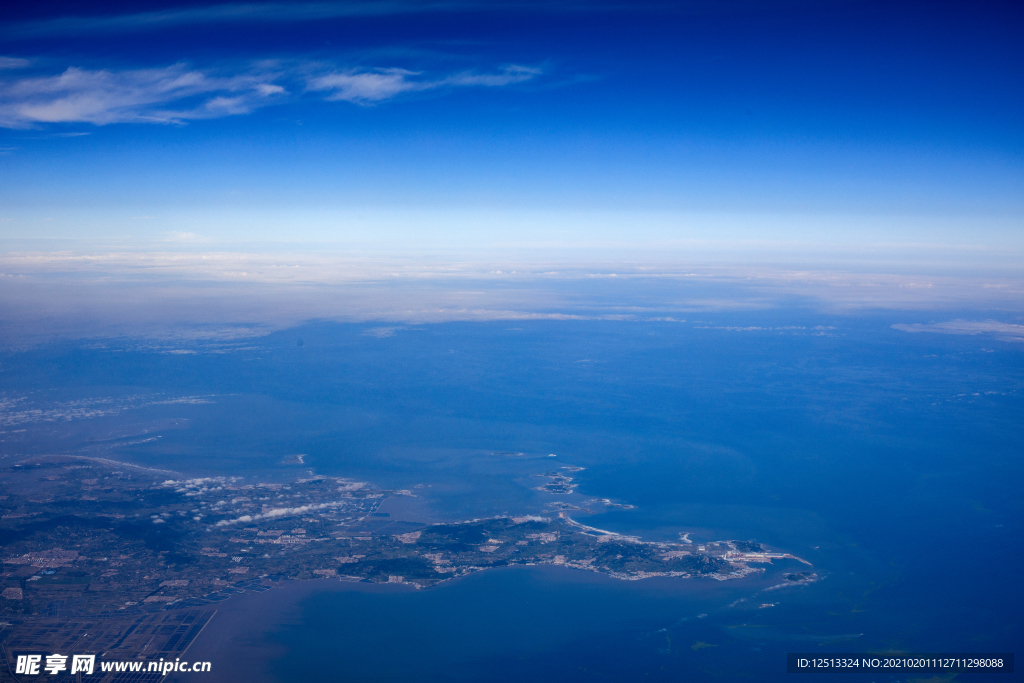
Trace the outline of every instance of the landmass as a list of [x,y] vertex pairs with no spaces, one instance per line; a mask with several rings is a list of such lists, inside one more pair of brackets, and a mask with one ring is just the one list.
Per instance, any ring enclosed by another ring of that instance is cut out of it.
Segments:
[[[0,469],[0,544],[3,554],[0,619],[3,658],[7,664],[20,648],[55,643],[90,619],[106,624],[86,629],[97,639],[90,647],[101,648],[106,627],[110,647],[128,649],[143,631],[163,634],[155,651],[165,657],[184,650],[213,614],[209,607],[242,590],[264,590],[281,580],[317,578],[410,584],[421,589],[480,570],[511,565],[560,565],[628,580],[655,577],[737,579],[764,570],[757,565],[795,557],[751,541],[722,541],[695,546],[685,534],[679,542],[652,542],[587,526],[569,517],[574,506],[555,506],[550,514],[496,517],[451,523],[423,524],[394,520],[378,509],[390,497],[415,495],[409,490],[383,490],[364,482],[338,477],[312,476],[285,483],[249,482],[237,477],[182,478],[168,472],[81,456],[38,456]],[[567,475],[549,471],[544,491],[571,491],[574,486]],[[791,581],[813,580],[813,573],[792,574]],[[604,498],[594,503],[614,505]]]

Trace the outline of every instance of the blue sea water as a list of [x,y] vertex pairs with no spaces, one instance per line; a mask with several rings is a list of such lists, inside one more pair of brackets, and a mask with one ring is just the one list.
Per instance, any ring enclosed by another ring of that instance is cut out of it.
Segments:
[[[793,310],[785,313],[702,314],[685,322],[527,321],[410,326],[316,323],[233,344],[189,343],[142,345],[124,340],[44,347],[5,355],[4,395],[43,405],[102,397],[201,396],[206,403],[149,404],[83,420],[34,423],[3,434],[2,453],[87,452],[199,474],[291,477],[313,470],[402,488],[420,485],[418,499],[395,514],[419,522],[541,510],[551,497],[532,488],[553,464],[578,466],[579,495],[635,505],[580,518],[586,523],[651,539],[754,539],[809,560],[822,580],[810,585],[767,591],[798,563],[774,564],[763,577],[721,583],[708,580],[625,582],[565,569],[521,568],[483,572],[428,591],[315,588],[297,594],[287,620],[268,613],[252,621],[247,641],[264,644],[260,674],[274,681],[651,680],[776,680],[784,678],[786,651],[1008,652],[1021,643],[1020,546],[1024,347],[991,337],[906,333],[891,324],[929,321],[935,314],[822,315]],[[228,662],[240,652],[214,633],[209,641],[214,661]],[[902,680],[899,676],[843,674],[835,680]],[[304,467],[280,463],[293,453],[306,453]],[[142,429],[161,438],[138,444]],[[983,680],[980,674],[961,674],[956,680]]]

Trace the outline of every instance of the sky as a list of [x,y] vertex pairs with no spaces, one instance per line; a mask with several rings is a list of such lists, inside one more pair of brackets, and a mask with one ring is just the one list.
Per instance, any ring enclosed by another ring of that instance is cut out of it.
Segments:
[[746,310],[799,303],[830,310],[956,310],[946,318],[899,318],[901,325],[960,320],[1024,323],[1024,101],[1023,9],[1015,2],[826,0],[560,1],[142,2],[74,3],[54,0],[6,6],[0,18],[0,337],[130,331],[135,323],[176,335],[190,325],[266,329],[314,318],[412,321],[629,316],[684,317],[687,311]]
[[1021,254],[1024,174],[1022,170],[1022,10],[1017,2],[703,1],[689,2],[557,2],[25,3],[4,10],[0,47],[0,238],[19,248],[79,242],[203,249],[207,245],[339,245],[371,251],[538,250],[707,250],[727,259],[732,251],[834,253],[849,249],[971,251],[982,262]]

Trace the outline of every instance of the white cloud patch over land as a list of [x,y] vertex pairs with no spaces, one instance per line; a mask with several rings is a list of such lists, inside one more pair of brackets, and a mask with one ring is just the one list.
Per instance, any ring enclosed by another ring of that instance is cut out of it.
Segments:
[[217,521],[216,526],[225,526],[240,523],[247,523],[267,519],[273,519],[299,515],[322,510],[340,507],[346,503],[343,502],[330,502],[332,503],[313,504],[289,508],[277,508],[271,509],[264,513],[252,515],[245,515],[234,519]]
[[293,93],[309,92],[326,93],[326,100],[370,104],[393,98],[403,93],[459,87],[500,87],[529,80],[539,75],[540,70],[522,66],[509,66],[495,73],[465,72],[434,77],[401,68],[343,69],[327,65],[287,65],[271,62],[263,62],[234,73],[216,73],[178,64],[157,68],[115,71],[69,67],[61,74],[18,78],[0,82],[0,128],[29,128],[48,123],[88,123],[96,125],[119,123],[181,124],[188,121],[246,114],[262,107],[283,102]]
[[977,321],[954,320],[946,322],[922,324],[895,324],[891,326],[895,329],[911,333],[932,333],[958,335],[986,335],[993,336],[1001,341],[1024,342],[1024,325],[1005,323],[993,320]]

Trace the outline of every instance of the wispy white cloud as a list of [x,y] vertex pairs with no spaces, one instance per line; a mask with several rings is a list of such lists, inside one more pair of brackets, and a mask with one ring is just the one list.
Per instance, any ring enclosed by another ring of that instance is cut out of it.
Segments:
[[18,69],[27,67],[30,63],[29,60],[21,58],[16,58],[4,56],[0,56],[0,69]]
[[310,91],[326,91],[330,93],[326,99],[336,101],[340,100],[363,104],[367,104],[389,99],[406,92],[430,90],[447,87],[500,87],[529,80],[541,74],[539,69],[512,65],[494,73],[461,73],[438,78],[423,77],[422,73],[397,68],[368,71],[350,70],[325,74],[309,79],[307,86]]
[[[553,13],[598,13],[624,11],[678,12],[683,10],[698,14],[760,7],[759,0],[631,0],[627,2],[620,0],[343,0],[331,2],[260,2],[211,4],[207,6],[110,15],[84,16],[70,16],[10,23],[0,27],[0,38],[16,38],[20,39],[80,35],[91,36],[165,30],[199,24],[232,23],[274,23],[320,21],[350,17],[364,17],[438,13],[525,11]],[[774,6],[796,9],[828,3],[841,3],[848,0],[774,0]]]
[[195,244],[209,242],[209,238],[193,232],[183,231],[171,231],[165,235],[162,241],[166,242],[189,243]]
[[407,91],[422,89],[429,86],[412,80],[419,73],[401,69],[384,69],[371,72],[348,71],[328,74],[312,78],[308,81],[308,88],[313,91],[329,91],[328,100],[342,100],[360,103],[374,102],[390,98]]
[[642,7],[641,3],[596,2],[592,0],[553,2],[549,0],[517,0],[511,1],[483,0],[347,0],[342,2],[244,3],[213,4],[208,6],[114,15],[86,16],[70,16],[8,24],[0,29],[0,37],[34,38],[51,36],[117,34],[170,29],[197,24],[226,23],[268,23],[316,21],[357,17],[414,14],[519,10],[588,12],[612,9],[616,7]]
[[438,85],[457,86],[473,86],[498,87],[526,81],[541,75],[542,71],[536,68],[514,65],[506,66],[500,73],[482,73],[464,72],[450,76],[440,81]]
[[118,123],[155,123],[168,124],[246,114],[265,106],[285,101],[293,91],[325,93],[328,100],[367,104],[383,101],[407,92],[459,87],[499,87],[528,80],[540,75],[539,69],[512,65],[493,73],[466,72],[430,77],[418,72],[400,68],[360,69],[338,69],[330,65],[286,64],[262,62],[233,73],[205,71],[180,64],[157,68],[118,71],[69,68],[60,74],[22,78],[0,84],[0,127],[29,128],[45,123],[88,123],[99,125]]
[[275,97],[285,93],[284,88],[271,82],[276,74],[247,73],[225,76],[213,76],[180,63],[168,67],[122,71],[92,70],[71,67],[58,75],[25,78],[0,85],[0,127],[23,128],[40,123],[82,122],[100,125],[123,122],[178,123],[191,119],[212,118],[249,112],[272,101]]
[[487,6],[482,3],[456,2],[404,2],[374,0],[359,2],[235,3],[211,5],[211,6],[103,16],[71,16],[13,24],[0,31],[0,35],[27,37],[60,36],[64,35],[125,33],[150,30],[160,30],[201,23],[313,21],[336,18],[427,12],[455,11]]

